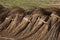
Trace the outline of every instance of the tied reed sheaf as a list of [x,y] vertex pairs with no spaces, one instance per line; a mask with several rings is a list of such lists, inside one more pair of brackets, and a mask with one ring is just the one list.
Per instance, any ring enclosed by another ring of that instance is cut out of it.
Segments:
[[25,9],[18,7],[17,6],[13,7],[6,8],[1,5],[0,6],[0,40],[60,40],[60,9],[58,8],[48,8],[34,7],[29,9]]

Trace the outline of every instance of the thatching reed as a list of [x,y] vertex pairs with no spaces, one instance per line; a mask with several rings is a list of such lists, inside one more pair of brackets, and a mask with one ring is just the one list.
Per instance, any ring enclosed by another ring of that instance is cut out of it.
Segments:
[[0,40],[60,40],[60,16],[59,12],[60,14],[60,9],[58,8],[47,8],[35,7],[28,9],[25,10],[25,9],[18,7],[12,7],[6,8],[1,5],[0,6]]

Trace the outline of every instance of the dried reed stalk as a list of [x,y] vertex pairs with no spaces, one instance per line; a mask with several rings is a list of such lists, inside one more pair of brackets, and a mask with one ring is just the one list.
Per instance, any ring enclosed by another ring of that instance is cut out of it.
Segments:
[[[37,32],[25,40],[41,40],[41,38],[43,38],[47,32],[48,30],[48,25],[49,24],[45,23],[37,30],[39,31],[35,31]],[[40,23],[41,23],[41,22],[40,21]]]
[[24,17],[21,23],[19,23],[17,27],[12,31],[11,36],[13,34],[14,37],[16,35],[25,29],[31,19],[31,17],[32,16],[28,15]]
[[1,31],[6,27],[7,27],[12,19],[12,16],[10,16],[6,18],[4,22],[0,24],[0,31]]
[[31,21],[27,26],[26,29],[16,36],[26,35],[25,34],[29,33],[31,29],[35,23],[37,19],[38,15],[34,15],[36,16],[31,16],[33,17]]
[[[57,31],[59,27],[59,25],[58,25],[60,21],[60,20],[56,21],[54,21],[51,19],[53,22],[51,22],[51,24],[53,23],[53,25],[51,25],[51,29],[49,31],[45,37],[43,37],[45,38],[41,40],[53,40],[53,37],[52,39],[54,32],[57,33],[54,31]],[[58,20],[56,18],[58,17],[56,17],[55,20]],[[53,15],[52,18],[54,18]],[[50,39],[50,37],[51,37],[51,38]],[[55,38],[55,40],[56,40],[56,39]]]
[[45,23],[42,22],[42,18],[44,20],[47,18],[43,16],[41,19],[39,17],[33,27],[29,33],[25,35],[22,36],[24,37],[20,37],[18,38],[23,39],[29,37],[34,34],[39,30],[40,26],[41,26]]
[[[35,9],[32,13],[32,20],[31,21],[27,26],[25,30],[19,34],[18,35],[18,36],[22,36],[21,37],[26,34],[28,34],[31,30],[36,21],[39,16],[41,17],[42,14],[41,13],[43,12],[38,9]],[[40,11],[37,11],[38,10]],[[36,13],[37,13],[37,14],[36,15]]]
[[16,14],[16,16],[10,24],[5,31],[7,31],[7,33],[10,33],[15,27],[16,29],[17,24],[18,25],[17,21],[18,23],[19,14]]

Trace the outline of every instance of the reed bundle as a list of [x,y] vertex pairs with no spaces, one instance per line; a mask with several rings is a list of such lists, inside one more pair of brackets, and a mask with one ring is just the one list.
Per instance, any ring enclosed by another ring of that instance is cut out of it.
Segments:
[[18,7],[16,7],[6,8],[1,5],[0,6],[0,40],[60,40],[60,9],[58,8],[47,8],[35,7],[28,9],[25,10],[25,9]]

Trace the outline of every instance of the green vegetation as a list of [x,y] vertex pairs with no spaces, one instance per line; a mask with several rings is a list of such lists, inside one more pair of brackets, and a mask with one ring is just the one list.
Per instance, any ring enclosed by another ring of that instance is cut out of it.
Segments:
[[44,6],[42,7],[47,6],[49,5],[46,5],[52,3],[52,0],[0,0],[0,4],[4,5],[6,7],[11,6],[15,6],[13,5],[18,6],[26,7],[35,6]]

